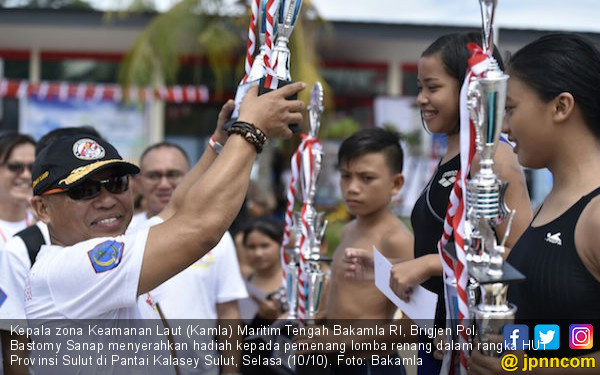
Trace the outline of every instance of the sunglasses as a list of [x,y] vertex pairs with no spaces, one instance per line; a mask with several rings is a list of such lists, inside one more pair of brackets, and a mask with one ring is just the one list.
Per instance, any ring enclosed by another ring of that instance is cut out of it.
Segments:
[[31,174],[33,167],[33,163],[29,163],[27,164],[19,162],[7,162],[1,165],[6,166],[9,171],[16,174],[22,174],[25,170],[26,168]]
[[120,194],[128,190],[129,186],[129,179],[127,175],[123,176],[110,177],[102,180],[94,180],[88,179],[79,185],[67,190],[51,190],[41,195],[49,195],[62,192],[66,193],[68,197],[74,200],[89,200],[99,196],[102,188],[103,187],[109,192],[113,194]]
[[158,171],[153,171],[145,173],[143,176],[152,183],[156,184],[160,182],[164,176],[170,183],[175,183],[179,181],[183,177],[185,173],[181,171],[177,170],[169,170],[165,172],[167,173],[162,173]]

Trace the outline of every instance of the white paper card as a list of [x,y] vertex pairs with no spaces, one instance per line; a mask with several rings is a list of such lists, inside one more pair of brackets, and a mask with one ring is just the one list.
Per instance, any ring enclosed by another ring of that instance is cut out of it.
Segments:
[[386,258],[373,246],[374,260],[375,284],[379,290],[409,317],[422,327],[432,327],[434,320],[438,297],[436,293],[431,292],[419,285],[415,287],[408,303],[400,299],[390,288],[390,274],[392,266],[391,262]]

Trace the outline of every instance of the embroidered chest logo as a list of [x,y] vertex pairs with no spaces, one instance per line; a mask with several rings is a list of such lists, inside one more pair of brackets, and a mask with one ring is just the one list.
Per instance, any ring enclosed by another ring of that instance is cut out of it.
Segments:
[[561,235],[560,231],[554,234],[551,234],[549,231],[546,236],[545,241],[555,245],[562,246],[562,241],[560,237]]
[[0,306],[4,303],[7,298],[7,294],[0,288]]
[[444,173],[438,182],[441,186],[446,187],[448,187],[454,184],[456,180],[456,177],[458,170],[451,170],[453,171],[448,171]]
[[124,244],[120,242],[110,240],[100,243],[91,250],[88,253],[89,258],[96,273],[103,272],[117,267],[120,263],[124,248]]

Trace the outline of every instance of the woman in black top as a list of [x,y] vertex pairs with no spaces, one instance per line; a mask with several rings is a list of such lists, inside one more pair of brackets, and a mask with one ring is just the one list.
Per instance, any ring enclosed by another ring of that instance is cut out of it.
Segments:
[[[469,42],[481,43],[481,35],[474,33],[467,34],[452,34],[441,37],[425,50],[418,64],[418,78],[419,92],[417,99],[424,124],[430,132],[447,135],[447,152],[442,158],[436,172],[416,203],[411,214],[411,221],[415,237],[414,259],[394,265],[391,276],[391,285],[395,293],[401,298],[408,300],[413,287],[420,284],[439,295],[436,313],[436,327],[445,327],[445,315],[442,273],[442,266],[436,246],[442,235],[443,229],[443,220],[446,214],[450,192],[455,181],[457,172],[460,167],[459,144],[459,94],[467,69],[467,61],[470,56],[467,46]],[[496,153],[494,169],[501,180],[510,182],[507,194],[508,207],[520,208],[515,218],[510,236],[507,242],[509,248],[525,229],[531,217],[529,197],[527,192],[524,175],[508,143],[501,141]],[[473,160],[471,175],[478,170],[478,157]],[[505,224],[497,227],[498,233],[504,233]],[[432,373],[432,368],[424,368],[418,372]],[[502,58],[496,52],[495,57],[502,67]]]
[[[584,344],[591,336],[582,331],[574,342],[570,339],[570,323],[596,323],[600,317],[600,243],[597,238],[600,228],[600,94],[600,53],[589,40],[573,34],[553,34],[541,38],[524,47],[512,57],[508,71],[509,76],[504,129],[516,144],[515,151],[521,165],[532,168],[548,168],[554,177],[553,187],[529,227],[513,248],[508,261],[527,276],[526,282],[510,285],[508,299],[517,305],[517,318],[536,319],[535,323],[564,324],[560,328],[559,352],[536,352],[546,357],[578,356],[593,357],[600,363],[600,354],[596,343],[595,352],[567,349],[573,344]],[[502,373],[499,359],[484,356],[474,350],[470,364],[470,374],[491,374]],[[578,373],[583,369],[561,368],[560,374]],[[556,369],[537,369],[531,374],[556,373]],[[530,339],[535,340],[534,331],[530,326]],[[598,369],[589,369],[592,374]]]

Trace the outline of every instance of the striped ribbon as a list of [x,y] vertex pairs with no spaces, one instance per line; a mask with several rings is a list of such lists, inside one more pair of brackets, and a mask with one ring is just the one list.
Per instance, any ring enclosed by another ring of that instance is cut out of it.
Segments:
[[276,89],[278,85],[278,80],[273,69],[273,65],[271,61],[274,41],[274,19],[279,7],[280,1],[278,0],[268,0],[266,7],[267,10],[266,15],[265,50],[264,61],[267,72],[267,75],[265,81],[265,88]]
[[260,0],[251,0],[251,17],[248,30],[248,40],[246,53],[245,66],[245,75],[241,82],[244,84],[247,82],[254,60],[254,54],[256,47],[256,35],[257,23],[259,4]]
[[51,100],[68,101],[72,100],[91,101],[99,101],[103,100],[119,102],[126,98],[132,101],[146,101],[163,100],[169,102],[181,103],[185,102],[190,103],[208,102],[210,92],[206,86],[175,86],[154,88],[130,86],[126,87],[115,84],[106,85],[102,84],[86,83],[53,82],[43,81],[39,83],[34,83],[23,80],[17,80],[1,79],[0,84],[0,97],[15,98],[21,99],[31,97],[41,100]]
[[[488,55],[475,42],[467,45],[471,55],[468,61],[469,67],[460,94],[460,155],[461,168],[457,175],[458,177],[451,192],[444,224],[444,232],[437,246],[442,262],[445,281],[456,280],[458,300],[458,322],[466,327],[469,323],[470,316],[467,292],[467,286],[469,278],[466,257],[465,234],[466,181],[475,152],[475,130],[467,106],[467,96],[469,84],[473,78],[483,76],[490,62]],[[445,250],[446,244],[454,233],[456,253],[456,263],[449,257]],[[460,375],[466,375],[469,353],[466,349],[460,351]],[[463,329],[459,337],[462,348],[466,348],[470,338]],[[453,313],[450,302],[446,300],[446,313],[448,317]],[[448,369],[450,374],[454,374],[455,367],[452,363]],[[447,354],[452,356],[451,350]]]

